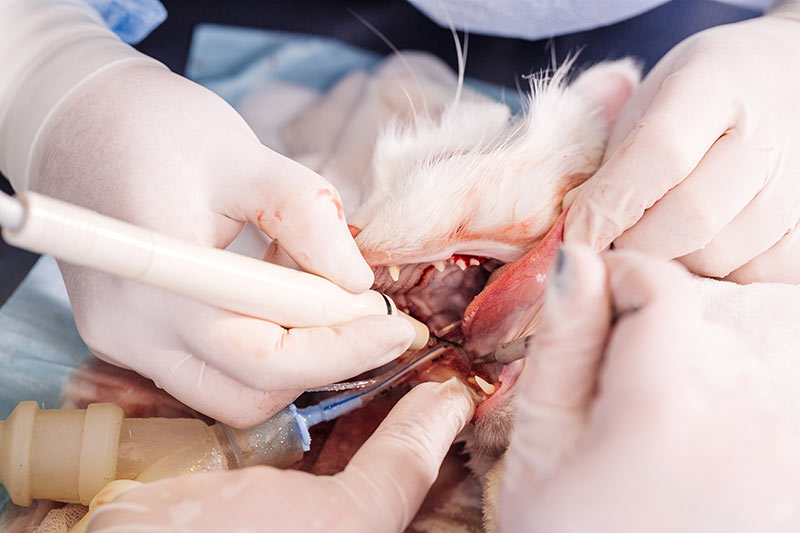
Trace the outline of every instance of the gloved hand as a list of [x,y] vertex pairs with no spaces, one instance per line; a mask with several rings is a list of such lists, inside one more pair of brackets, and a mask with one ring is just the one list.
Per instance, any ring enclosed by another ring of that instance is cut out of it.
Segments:
[[[18,31],[9,20],[16,16],[23,27],[38,16],[49,23],[43,39],[76,33],[57,47],[32,39],[31,48],[43,47],[41,62],[55,55],[58,64],[43,63],[43,70],[59,68],[51,83],[60,84],[76,69],[84,73],[54,94],[20,66],[21,89],[5,93],[0,82],[0,95],[11,94],[6,121],[0,122],[0,159],[18,191],[26,187],[144,227],[210,246],[226,247],[249,220],[278,242],[300,266],[354,291],[369,289],[374,277],[350,236],[337,192],[322,177],[263,146],[238,114],[219,97],[134,51],[111,36],[76,2],[48,0],[11,2],[0,9],[0,30]],[[345,379],[393,359],[407,348],[414,333],[404,320],[388,317],[365,318],[340,327],[286,330],[273,323],[242,316],[92,270],[61,263],[61,267],[80,334],[95,355],[111,363],[138,371],[191,407],[239,428],[259,423],[294,399],[303,389]],[[41,121],[30,136],[30,145],[4,153],[2,140],[17,126],[20,138],[26,138],[26,125],[35,118]],[[116,58],[111,63],[87,66],[82,58],[69,54],[71,47],[86,55],[86,62],[106,53]],[[38,30],[37,26],[18,33],[21,44]],[[86,44],[96,38],[97,54]],[[23,114],[30,105],[26,122],[14,114]],[[53,108],[41,118],[41,106]]]
[[630,252],[611,252],[600,259],[584,247],[566,246],[563,266],[551,281],[541,325],[532,344],[517,398],[515,429],[506,459],[499,504],[499,521],[502,531],[623,533],[628,532],[723,531],[728,532],[797,531],[800,523],[796,494],[800,478],[800,380],[799,287],[776,284],[740,285],[692,278],[674,264],[664,263]]
[[474,406],[465,386],[454,378],[444,384],[428,383],[417,386],[398,403],[376,431],[357,453],[343,472],[333,476],[315,476],[304,472],[263,467],[248,468],[240,471],[193,475],[156,482],[127,492],[99,510],[95,518],[90,519],[88,531],[92,533],[138,531],[159,532],[188,531],[195,533],[230,531],[281,531],[371,533],[403,531],[413,517],[438,473],[439,467],[455,436],[472,417]]
[[665,259],[676,258],[694,273],[741,282],[768,281],[800,283],[800,150],[800,130],[796,127],[800,113],[800,1],[792,0],[780,3],[770,14],[749,21],[708,29],[681,42],[658,63],[628,101],[611,133],[603,166],[588,181],[565,197],[564,206],[572,205],[565,226],[565,242],[584,243],[599,251],[613,242],[615,247],[634,249]]

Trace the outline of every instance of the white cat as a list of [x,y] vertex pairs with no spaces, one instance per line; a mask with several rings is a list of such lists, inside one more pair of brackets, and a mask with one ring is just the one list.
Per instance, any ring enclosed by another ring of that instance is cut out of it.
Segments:
[[[331,180],[340,192],[356,243],[375,272],[375,288],[392,296],[400,306],[428,324],[434,332],[455,324],[473,355],[487,354],[502,343],[533,333],[550,264],[561,239],[563,196],[592,175],[600,164],[609,131],[620,109],[639,82],[639,67],[630,59],[600,63],[569,80],[571,60],[549,76],[532,77],[524,112],[515,117],[507,106],[461,84],[463,80],[438,60],[423,53],[408,52],[387,58],[374,73],[353,72],[286,126],[283,136],[288,154]],[[500,368],[498,364],[475,367],[474,371],[492,383],[496,390],[478,409],[473,424],[464,435],[474,471],[482,477],[505,451],[512,425],[511,401],[522,361]],[[484,507],[491,516],[491,496]]]

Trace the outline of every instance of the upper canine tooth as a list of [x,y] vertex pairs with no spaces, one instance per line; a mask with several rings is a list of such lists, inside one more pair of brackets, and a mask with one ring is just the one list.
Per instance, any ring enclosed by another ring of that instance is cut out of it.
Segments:
[[445,267],[445,265],[444,261],[437,261],[432,263],[436,270],[440,272],[444,271]]
[[480,387],[483,392],[488,395],[492,395],[496,390],[496,386],[488,382],[483,378],[476,374],[475,377],[476,384]]
[[388,272],[393,281],[396,282],[399,280],[399,276],[400,270],[398,266],[396,265],[391,265],[386,268],[388,268]]
[[480,265],[480,261],[476,258],[470,258],[469,266],[478,266]]
[[459,258],[456,262],[456,264],[462,271],[466,269],[467,266],[465,261],[464,260]]

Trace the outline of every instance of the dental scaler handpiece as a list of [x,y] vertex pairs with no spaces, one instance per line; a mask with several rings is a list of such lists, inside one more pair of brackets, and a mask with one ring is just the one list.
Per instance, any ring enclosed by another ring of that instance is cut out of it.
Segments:
[[191,243],[101,215],[96,212],[31,192],[25,192],[13,199],[0,192],[0,220],[3,238],[12,245],[39,253],[46,253],[68,262],[86,266],[161,288],[238,313],[271,321],[288,328],[303,327],[335,326],[363,316],[385,314],[401,316],[411,323],[416,333],[411,349],[420,349],[428,343],[429,331],[425,325],[398,310],[392,300],[381,293],[371,290],[358,294],[352,293],[319,276],[269,263],[224,250]]

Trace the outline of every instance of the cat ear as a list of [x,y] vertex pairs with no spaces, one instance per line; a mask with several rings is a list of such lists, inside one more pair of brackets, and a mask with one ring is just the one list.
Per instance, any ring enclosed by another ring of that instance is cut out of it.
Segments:
[[602,115],[606,121],[607,129],[611,130],[623,106],[640,82],[641,74],[641,67],[632,58],[603,62],[596,65],[581,73],[569,87],[577,91],[593,104],[599,106]]

